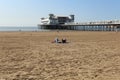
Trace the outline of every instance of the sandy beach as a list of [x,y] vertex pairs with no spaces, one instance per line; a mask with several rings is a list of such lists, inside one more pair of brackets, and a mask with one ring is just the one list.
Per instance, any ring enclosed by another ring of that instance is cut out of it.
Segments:
[[[0,80],[120,80],[120,32],[96,32],[68,31],[58,31],[60,32],[54,31],[50,31],[46,32],[0,32]],[[68,43],[64,44],[50,43],[55,39],[53,38],[58,37],[60,40],[65,37],[67,39]]]

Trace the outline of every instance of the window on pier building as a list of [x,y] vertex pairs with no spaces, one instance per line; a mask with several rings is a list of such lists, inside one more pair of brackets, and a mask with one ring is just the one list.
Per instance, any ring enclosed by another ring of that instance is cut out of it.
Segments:
[[65,24],[68,20],[68,18],[66,17],[58,17],[58,20],[59,24]]

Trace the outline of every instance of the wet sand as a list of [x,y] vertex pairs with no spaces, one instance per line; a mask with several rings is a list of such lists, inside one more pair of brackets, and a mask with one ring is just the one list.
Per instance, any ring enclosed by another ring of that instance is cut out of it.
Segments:
[[[53,31],[49,32],[0,32],[0,80],[52,80],[120,80],[120,32],[89,32],[69,31],[61,31],[59,32]],[[60,39],[65,38],[63,37],[67,38],[68,42],[69,43],[63,44],[50,43],[53,41],[56,36]]]

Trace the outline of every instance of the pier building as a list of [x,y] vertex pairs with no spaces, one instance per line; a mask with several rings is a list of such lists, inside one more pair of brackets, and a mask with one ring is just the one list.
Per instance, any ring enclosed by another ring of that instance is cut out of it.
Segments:
[[74,15],[64,16],[57,16],[53,14],[49,14],[49,17],[47,18],[41,18],[41,26],[42,24],[45,25],[45,24],[48,25],[56,25],[63,24],[71,22],[74,22]]

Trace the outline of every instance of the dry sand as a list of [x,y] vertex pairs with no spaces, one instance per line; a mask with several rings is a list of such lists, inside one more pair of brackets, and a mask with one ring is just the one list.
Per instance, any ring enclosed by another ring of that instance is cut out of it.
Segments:
[[[55,32],[57,31],[51,32],[53,31],[49,32],[0,32],[0,80],[120,80],[120,33],[112,32],[88,32],[70,31],[64,32],[66,31]],[[63,37],[67,38],[67,39],[69,43],[65,44],[61,44],[51,43],[54,39],[56,36],[60,39]]]

